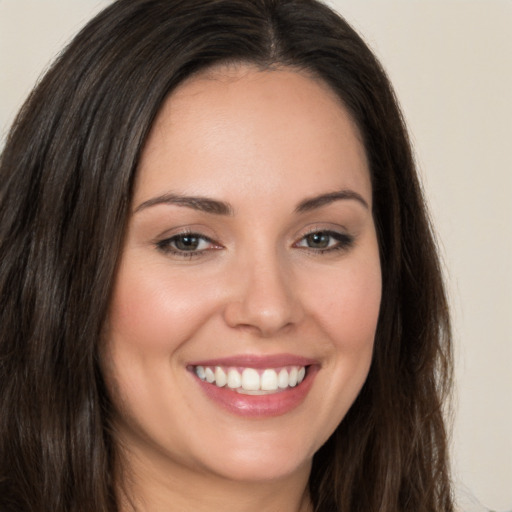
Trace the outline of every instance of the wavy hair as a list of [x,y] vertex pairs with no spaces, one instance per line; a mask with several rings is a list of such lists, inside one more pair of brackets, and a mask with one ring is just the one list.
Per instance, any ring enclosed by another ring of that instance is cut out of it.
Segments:
[[406,129],[390,83],[375,56],[343,18],[316,0],[118,0],[89,22],[63,52],[31,94],[14,123],[0,161],[0,511],[5,512],[116,512],[116,439],[111,427],[112,407],[100,369],[98,350],[124,235],[140,153],[155,118],[165,98],[187,77],[218,64],[246,62],[268,69],[276,66],[305,70],[327,83],[346,106],[361,132],[370,168],[382,269],[383,295],[372,364],[365,386],[339,427],[314,457],[309,489],[316,512],[452,512],[443,407],[451,382],[451,351],[448,309],[433,235],[417,176]]

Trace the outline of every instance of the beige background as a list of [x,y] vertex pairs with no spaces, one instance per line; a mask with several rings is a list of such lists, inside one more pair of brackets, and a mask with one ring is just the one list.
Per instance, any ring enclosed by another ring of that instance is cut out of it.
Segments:
[[[512,128],[512,2],[508,0],[330,0],[330,4],[339,10],[363,35],[381,59],[395,86],[411,131],[425,188],[440,237],[453,310],[457,353],[457,412],[453,436],[454,478],[468,488],[484,505],[497,510],[512,509]],[[0,0],[0,145],[15,113],[48,62],[93,13],[110,2],[104,0]]]

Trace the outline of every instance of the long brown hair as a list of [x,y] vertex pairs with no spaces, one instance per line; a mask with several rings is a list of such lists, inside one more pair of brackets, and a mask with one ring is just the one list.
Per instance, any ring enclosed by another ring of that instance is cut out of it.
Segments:
[[0,511],[111,512],[118,510],[115,491],[116,443],[110,427],[111,405],[100,370],[98,350],[127,219],[140,152],[162,102],[182,80],[203,69],[224,62],[250,62],[266,69],[275,65],[307,70],[326,82],[338,94],[360,128],[370,166],[383,279],[383,296],[372,364],[366,384],[344,420],[314,458],[309,488],[316,512],[448,512],[452,509],[442,408],[451,380],[450,326],[439,263],[404,124],[389,81],[367,45],[341,17],[316,0],[118,0],[92,20],[69,45],[29,97],[12,128],[0,164]]

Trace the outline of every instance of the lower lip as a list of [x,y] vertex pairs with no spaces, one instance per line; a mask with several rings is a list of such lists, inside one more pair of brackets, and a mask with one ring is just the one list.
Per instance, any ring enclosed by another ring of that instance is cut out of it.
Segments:
[[196,381],[207,396],[210,399],[231,413],[241,416],[256,418],[262,418],[273,417],[283,415],[298,407],[305,399],[312,386],[315,377],[318,370],[318,366],[310,366],[303,381],[297,386],[276,393],[264,395],[250,395],[242,394],[225,387],[221,388],[200,379],[193,375]]

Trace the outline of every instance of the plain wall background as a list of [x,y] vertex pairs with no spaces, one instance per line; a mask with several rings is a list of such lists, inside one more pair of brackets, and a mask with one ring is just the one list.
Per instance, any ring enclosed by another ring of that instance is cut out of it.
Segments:
[[[452,447],[455,480],[464,484],[484,505],[497,510],[512,509],[512,57],[512,1],[505,0],[330,0],[330,4],[352,23],[378,55],[394,84],[410,129],[424,186],[441,244],[453,314],[457,361],[456,411]],[[0,0],[0,146],[17,110],[37,79],[50,61],[77,30],[95,13],[110,2],[106,0]]]

